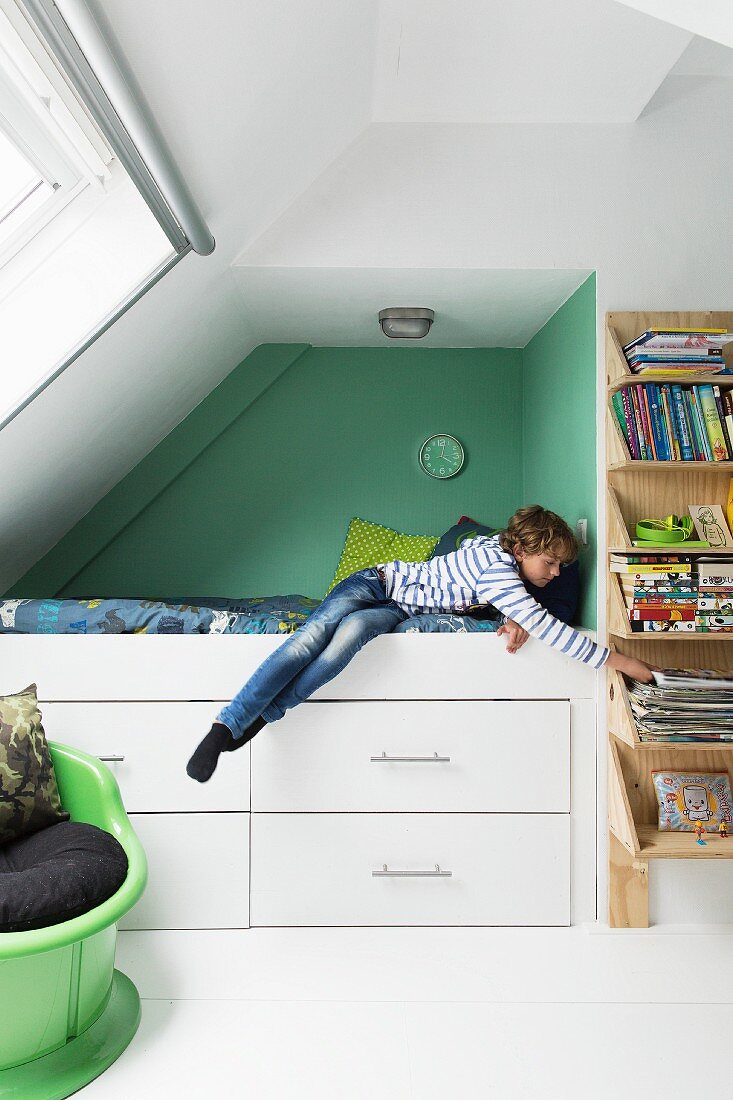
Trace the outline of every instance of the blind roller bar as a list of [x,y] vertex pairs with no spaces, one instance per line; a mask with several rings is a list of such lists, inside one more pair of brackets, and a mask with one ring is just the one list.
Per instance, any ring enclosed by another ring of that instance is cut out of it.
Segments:
[[58,5],[51,0],[22,0],[23,6],[59,61],[65,73],[176,250],[182,252],[190,248],[204,256],[214,251],[215,242],[142,96],[135,90],[135,82],[120,51],[114,47],[111,32],[103,36],[97,21],[83,0],[60,0]]

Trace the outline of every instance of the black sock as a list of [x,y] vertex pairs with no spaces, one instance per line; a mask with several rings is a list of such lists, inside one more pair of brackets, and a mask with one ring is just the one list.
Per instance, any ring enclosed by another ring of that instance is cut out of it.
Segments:
[[230,739],[222,750],[228,752],[235,751],[247,743],[268,723],[260,716],[254,720],[249,727],[247,727],[241,736],[236,738],[230,733]]
[[220,753],[226,749],[227,744],[233,737],[227,726],[214,721],[210,730],[197,747],[187,764],[186,769],[188,775],[199,782],[204,782],[208,781],[216,768]]
[[267,723],[262,717],[258,717],[244,732],[239,738],[235,738],[227,726],[222,723],[214,722],[210,730],[197,747],[186,766],[187,775],[201,783],[208,781],[216,768],[220,752],[231,752],[241,747],[254,737]]

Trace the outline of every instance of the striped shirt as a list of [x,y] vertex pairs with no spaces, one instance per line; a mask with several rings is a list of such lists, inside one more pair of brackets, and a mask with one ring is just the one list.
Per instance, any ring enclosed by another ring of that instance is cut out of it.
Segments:
[[479,536],[464,541],[457,551],[419,563],[410,563],[397,560],[383,565],[387,595],[407,612],[453,611],[459,613],[476,604],[491,604],[507,618],[516,622],[530,634],[570,657],[597,668],[602,667],[611,652],[553,616],[528,594],[521,580],[516,559],[501,548],[498,536]]

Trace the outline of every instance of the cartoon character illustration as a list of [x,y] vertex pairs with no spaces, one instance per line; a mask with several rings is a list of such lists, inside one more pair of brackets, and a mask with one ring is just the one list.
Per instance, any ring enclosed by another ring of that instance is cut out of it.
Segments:
[[228,628],[230,621],[230,617],[226,612],[218,610],[214,610],[212,614],[212,619],[209,628],[209,633],[214,634],[223,634]]
[[685,812],[688,820],[696,822],[709,821],[714,815],[708,804],[708,793],[705,787],[700,785],[684,785],[682,789],[685,807]]
[[712,630],[726,630],[733,626],[733,616],[725,615],[709,615],[707,626]]
[[0,603],[0,621],[4,629],[14,629],[17,610],[19,606],[31,602],[27,599],[16,599],[12,600],[7,600]]
[[108,610],[104,619],[99,621],[99,626],[100,632],[105,634],[110,633],[125,633],[125,621],[117,614],[118,608]]
[[698,523],[702,526],[703,532],[703,538],[709,543],[711,547],[725,546],[726,542],[725,535],[722,528],[715,518],[711,508],[705,506],[698,508],[697,519]]

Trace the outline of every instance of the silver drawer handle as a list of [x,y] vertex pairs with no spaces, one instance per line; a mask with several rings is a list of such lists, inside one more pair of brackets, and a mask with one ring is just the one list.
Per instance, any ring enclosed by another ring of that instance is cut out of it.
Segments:
[[372,870],[372,877],[452,877],[452,871],[448,870],[442,870],[436,862],[435,870],[390,870],[385,863],[381,870]]
[[388,756],[384,750],[380,756],[370,756],[370,762],[416,762],[447,763],[451,761],[450,756],[440,756],[435,751],[432,756]]
[[100,755],[96,758],[103,762],[122,762],[126,759],[124,755],[109,754],[111,755]]

